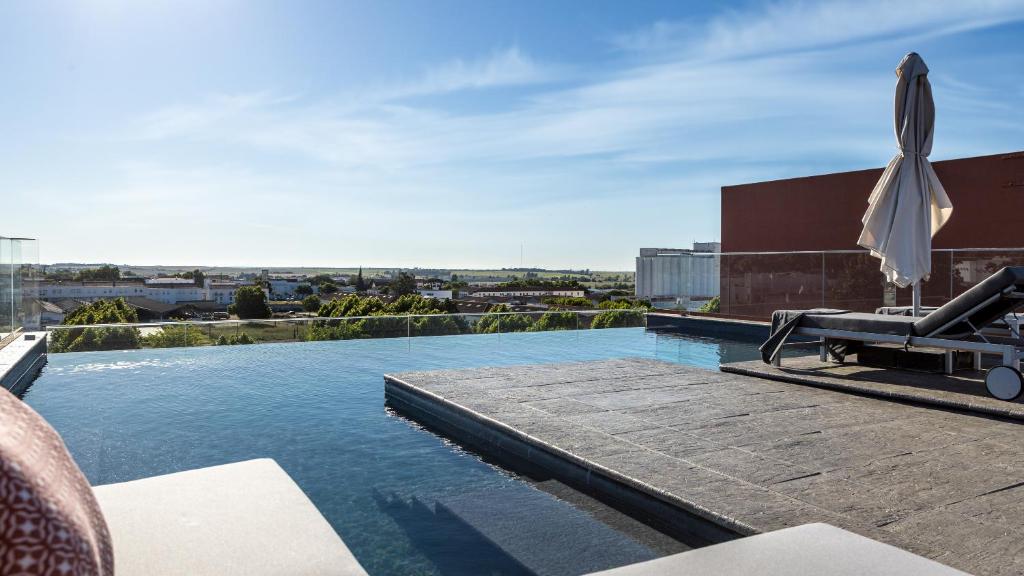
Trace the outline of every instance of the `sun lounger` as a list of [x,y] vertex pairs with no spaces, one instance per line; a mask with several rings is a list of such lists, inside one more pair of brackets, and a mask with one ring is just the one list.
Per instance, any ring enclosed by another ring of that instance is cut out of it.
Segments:
[[1020,361],[1024,343],[1017,331],[1011,331],[1008,337],[1000,337],[984,331],[1024,306],[1024,267],[1006,267],[947,303],[922,317],[819,309],[796,311],[779,310],[773,314],[771,335],[761,348],[762,359],[777,366],[781,364],[781,351],[791,336],[817,339],[822,362],[831,358],[839,361],[865,343],[887,343],[913,347],[937,348],[946,351],[946,372],[952,372],[952,351],[974,352],[975,368],[980,369],[982,353],[1001,356],[1001,364],[990,369],[986,375],[986,386],[992,396],[1005,400],[1015,400],[1024,388],[1024,377],[1020,372]]

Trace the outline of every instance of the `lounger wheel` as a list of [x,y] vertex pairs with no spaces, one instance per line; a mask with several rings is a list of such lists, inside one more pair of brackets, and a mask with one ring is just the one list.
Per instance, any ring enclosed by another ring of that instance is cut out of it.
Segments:
[[1024,387],[1024,377],[1019,370],[1010,366],[996,366],[988,370],[986,375],[985,382],[986,387],[989,393],[994,397],[1001,400],[1010,401],[1016,400],[1021,394]]

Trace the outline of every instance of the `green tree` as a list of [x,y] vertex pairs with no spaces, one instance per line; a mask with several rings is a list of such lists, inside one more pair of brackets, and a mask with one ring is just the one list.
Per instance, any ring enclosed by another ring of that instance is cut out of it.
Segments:
[[518,332],[524,332],[530,330],[533,323],[533,318],[527,314],[509,314],[513,311],[507,304],[498,304],[479,320],[474,327],[474,331],[480,334]]
[[304,311],[309,312],[316,312],[320,309],[321,305],[321,301],[319,297],[315,295],[310,295],[302,300],[302,306]]
[[604,301],[599,304],[599,308],[603,310],[626,310],[647,309],[651,309],[652,307],[651,303],[646,300],[627,299],[611,300]]
[[364,279],[363,274],[362,268],[360,266],[357,276],[356,280],[355,285],[357,292],[365,292],[367,289],[367,285]]
[[581,297],[544,297],[540,301],[554,308],[565,308],[569,307],[582,308],[591,308],[593,305],[590,299]]
[[630,327],[639,327],[644,325],[644,313],[637,310],[607,310],[596,315],[591,322],[591,328],[596,329]]
[[[100,350],[134,349],[140,347],[140,331],[133,327],[104,327],[102,328],[78,328],[54,330],[50,337],[49,348],[54,352],[70,352]],[[115,300],[101,300],[82,306],[66,316],[62,324],[72,326],[83,326],[99,324],[137,323],[138,319],[136,310],[127,304],[122,297]]]
[[118,266],[104,265],[97,268],[79,270],[74,279],[80,281],[115,281],[121,279],[121,274]]
[[413,294],[416,292],[416,281],[414,276],[410,273],[404,272],[400,272],[395,280],[390,284],[389,291],[390,294],[396,297]]
[[308,284],[299,284],[294,291],[297,296],[306,297],[313,295],[314,291],[312,286]]
[[269,318],[271,315],[271,311],[267,303],[264,291],[258,285],[240,287],[235,294],[234,311],[240,319],[252,319]]
[[198,326],[178,325],[168,325],[155,332],[142,337],[141,342],[144,347],[160,348],[196,346],[206,346],[212,343],[209,337]]
[[546,312],[530,327],[530,331],[538,332],[543,331],[566,330],[572,330],[578,328],[577,315],[573,312]]
[[387,304],[378,297],[352,294],[322,304],[317,315],[328,319],[315,321],[306,335],[308,340],[331,340],[372,337],[397,337],[409,335],[444,334],[456,334],[468,331],[465,319],[450,315],[458,310],[451,301],[423,297],[417,294],[404,295]]

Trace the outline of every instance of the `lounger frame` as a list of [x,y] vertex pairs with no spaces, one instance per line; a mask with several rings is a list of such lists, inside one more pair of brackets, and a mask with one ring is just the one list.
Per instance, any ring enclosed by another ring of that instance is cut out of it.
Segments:
[[[944,324],[925,337],[872,333],[855,331],[808,328],[796,328],[792,334],[819,338],[819,358],[824,362],[828,362],[828,340],[844,340],[877,343],[901,344],[906,346],[935,348],[945,350],[944,371],[950,375],[953,371],[952,351],[965,351],[974,353],[973,363],[975,369],[981,370],[981,354],[992,354],[1001,356],[1002,364],[1020,371],[1022,348],[1016,344],[1011,344],[991,342],[983,332],[986,326],[976,327],[969,320],[971,315],[1002,298],[1014,299],[1024,305],[1024,292],[1018,292],[1012,286],[991,296],[957,317]],[[935,336],[962,322],[966,322],[973,331],[973,335],[977,340],[946,338]],[[773,360],[773,365],[781,366],[781,350]],[[1011,333],[1020,338],[1015,321],[1011,326]],[[1024,345],[1024,339],[1019,344]]]

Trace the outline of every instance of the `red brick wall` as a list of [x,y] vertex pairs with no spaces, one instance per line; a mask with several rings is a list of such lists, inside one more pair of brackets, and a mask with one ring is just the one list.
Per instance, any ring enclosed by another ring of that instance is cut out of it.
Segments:
[[[875,169],[722,187],[721,192],[722,252],[744,252],[855,249],[868,196],[883,170]],[[954,206],[953,217],[933,240],[933,248],[995,248],[1024,246],[1024,152],[935,162],[933,165]]]

